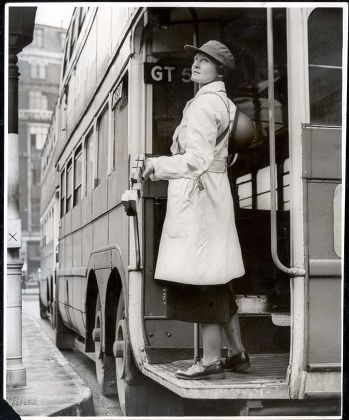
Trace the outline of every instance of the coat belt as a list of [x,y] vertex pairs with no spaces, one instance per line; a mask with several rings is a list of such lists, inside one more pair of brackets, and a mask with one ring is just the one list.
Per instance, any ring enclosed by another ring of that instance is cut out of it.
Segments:
[[208,172],[212,172],[223,173],[226,171],[226,159],[214,159],[211,164],[209,168],[208,167]]

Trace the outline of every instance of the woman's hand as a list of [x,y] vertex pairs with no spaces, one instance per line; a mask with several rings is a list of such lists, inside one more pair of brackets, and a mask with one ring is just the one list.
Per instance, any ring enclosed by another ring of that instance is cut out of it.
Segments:
[[144,170],[142,174],[142,181],[143,181],[150,177],[151,174],[154,173],[154,167],[150,159],[147,159],[145,162],[145,166]]

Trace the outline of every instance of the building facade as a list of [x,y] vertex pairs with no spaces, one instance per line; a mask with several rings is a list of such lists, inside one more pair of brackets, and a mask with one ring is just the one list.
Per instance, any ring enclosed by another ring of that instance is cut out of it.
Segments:
[[57,98],[61,72],[61,66],[63,55],[63,49],[66,33],[66,29],[36,24],[35,26],[33,43],[23,50],[18,59],[18,65],[20,73],[19,90],[19,174],[19,204],[22,223],[22,244],[21,255],[24,264],[22,271],[23,287],[37,284],[40,274],[40,188],[41,154],[46,139]]

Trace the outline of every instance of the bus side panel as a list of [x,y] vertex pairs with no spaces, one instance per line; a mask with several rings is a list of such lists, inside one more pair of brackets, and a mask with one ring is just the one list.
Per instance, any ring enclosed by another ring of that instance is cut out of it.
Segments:
[[83,243],[82,252],[82,264],[83,268],[88,266],[91,253],[92,249],[92,225],[88,225],[83,228],[82,235],[82,245]]
[[72,212],[72,230],[74,231],[80,228],[81,228],[82,218],[82,203],[80,202],[73,207]]
[[334,128],[306,127],[303,131],[303,138],[305,150],[304,169],[304,177],[306,178],[307,204],[308,251],[309,259],[309,292],[308,309],[309,313],[308,324],[308,366],[310,370],[328,368],[340,363],[341,359],[341,266],[340,251],[336,245],[340,240],[341,229],[334,228],[340,223],[340,206],[335,205],[337,193],[341,180],[341,130]]
[[82,230],[78,230],[72,234],[73,238],[73,266],[76,267],[81,267],[82,265]]
[[107,245],[108,231],[108,216],[106,215],[101,218],[96,220],[93,224],[93,248],[96,249],[103,247]]
[[341,363],[341,349],[340,345],[341,341],[341,278],[330,278],[312,277],[309,282],[309,293],[310,297],[309,306],[309,331],[311,331],[309,338],[309,350],[308,365],[317,364]]

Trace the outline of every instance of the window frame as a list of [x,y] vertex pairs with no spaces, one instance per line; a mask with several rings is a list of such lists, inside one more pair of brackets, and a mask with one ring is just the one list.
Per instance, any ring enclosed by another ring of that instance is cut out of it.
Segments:
[[[73,178],[73,207],[80,203],[83,197],[82,194],[83,185],[83,173],[82,168],[83,158],[82,147],[82,143],[80,143],[77,147],[74,153]],[[80,183],[76,185],[76,174],[77,160],[81,159],[80,163],[81,167],[80,172]],[[77,197],[79,197],[78,201]],[[80,195],[79,193],[80,190]]]
[[[86,132],[83,141],[84,154],[85,156],[83,160],[84,166],[83,176],[84,180],[84,190],[83,197],[85,197],[94,189],[95,179],[95,124],[93,123]],[[89,159],[91,157],[91,171],[89,174]],[[88,181],[88,177],[90,177],[90,184]],[[90,150],[89,147],[92,143],[92,147]],[[91,152],[89,155],[89,149]],[[89,188],[90,185],[90,190]]]
[[70,158],[66,166],[66,197],[65,214],[67,214],[72,208],[73,184],[73,178],[71,182],[70,195],[68,190],[69,184],[69,174],[72,178],[73,177],[73,165],[72,158]]
[[[96,179],[94,187],[101,185],[103,181],[107,178],[108,174],[109,147],[110,129],[110,118],[111,120],[110,111],[111,109],[110,104],[108,99],[103,105],[101,109],[96,118],[95,128],[96,134]],[[105,175],[102,179],[102,175],[100,178],[100,151],[102,150],[100,140],[100,122],[105,115],[107,119],[106,124],[106,132],[107,138],[103,140],[106,148],[107,148],[106,152],[107,162],[106,161],[107,168],[105,172]]]
[[60,218],[64,217],[64,216],[66,213],[65,203],[66,189],[66,169],[64,166],[61,172],[60,183]]

